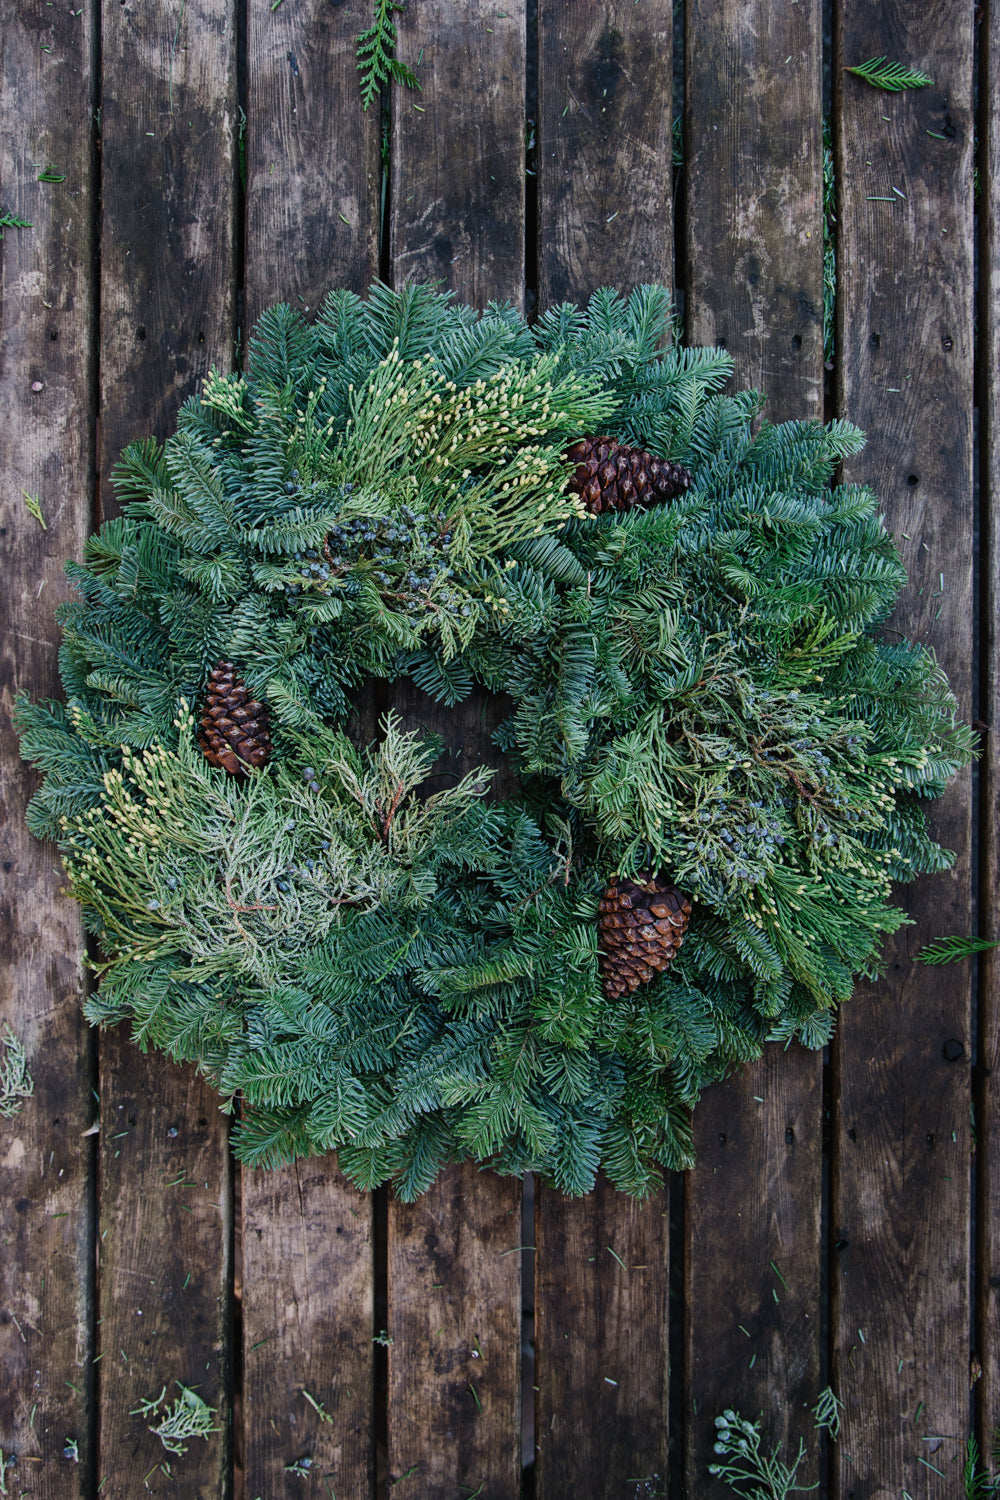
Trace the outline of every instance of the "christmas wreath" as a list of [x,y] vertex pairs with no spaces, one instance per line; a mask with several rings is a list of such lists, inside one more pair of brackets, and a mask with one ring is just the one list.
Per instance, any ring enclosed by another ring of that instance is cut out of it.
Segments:
[[[570,1194],[588,1190],[600,1164],[619,1187],[640,1194],[691,1159],[691,1109],[704,1085],[758,1054],[767,1039],[822,1045],[856,975],[878,971],[880,939],[906,919],[890,902],[890,883],[950,864],[926,830],[923,806],[971,754],[971,738],[930,650],[876,634],[906,578],[869,488],[830,480],[863,436],[846,422],[769,424],[758,393],[721,394],[732,368],[724,351],[678,347],[664,289],[596,293],[585,310],[563,304],[529,325],[506,304],[478,313],[427,287],[372,288],[367,300],[334,290],[311,326],[284,305],[265,313],[251,342],[248,375],[211,373],[164,446],[144,440],[125,449],[114,477],[123,507],[67,569],[79,598],[61,607],[64,703],[18,703],[24,755],[46,774],[28,815],[37,835],[56,839],[96,948],[92,1023],[130,1021],[134,1041],[195,1062],[237,1114],[236,1155],[255,1166],[334,1149],[353,1182],[419,1195],[447,1159],[472,1158],[510,1174],[532,1168]],[[389,711],[369,744],[348,731],[373,679],[410,682],[448,706],[475,692],[508,697],[496,747],[517,774],[512,796],[490,797],[490,766],[427,794],[437,750]]]

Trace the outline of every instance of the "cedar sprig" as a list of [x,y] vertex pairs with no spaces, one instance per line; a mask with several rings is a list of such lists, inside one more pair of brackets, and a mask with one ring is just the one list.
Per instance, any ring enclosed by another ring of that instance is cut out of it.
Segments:
[[[807,1456],[805,1442],[800,1440],[797,1452],[790,1464],[784,1461],[780,1444],[767,1453],[760,1422],[751,1422],[730,1407],[715,1419],[716,1439],[713,1450],[718,1461],[710,1465],[708,1472],[746,1500],[787,1500],[790,1495],[808,1493],[818,1486],[799,1483],[799,1472]],[[816,1433],[825,1433],[833,1442],[838,1439],[843,1404],[828,1386],[821,1393],[812,1414]]]
[[402,13],[406,6],[393,0],[377,0],[373,25],[360,33],[356,40],[356,60],[361,79],[362,104],[365,111],[378,96],[382,85],[389,80],[419,91],[420,85],[416,75],[396,57],[397,27],[392,18],[394,13]]
[[861,65],[846,67],[845,71],[861,78],[871,85],[884,91],[895,92],[921,88],[933,84],[934,80],[920,70],[915,70],[896,62],[890,62],[883,56],[870,59]]
[[223,1429],[212,1424],[212,1417],[218,1409],[209,1407],[194,1388],[186,1387],[179,1381],[174,1381],[182,1394],[170,1404],[165,1403],[167,1386],[152,1400],[144,1399],[128,1414],[161,1418],[155,1426],[150,1424],[149,1430],[160,1439],[167,1452],[175,1456],[183,1456],[187,1451],[187,1440],[194,1437],[206,1439]]
[[21,1110],[24,1100],[32,1095],[34,1086],[28,1069],[26,1053],[22,1042],[6,1023],[0,1037],[0,1118],[11,1118]]

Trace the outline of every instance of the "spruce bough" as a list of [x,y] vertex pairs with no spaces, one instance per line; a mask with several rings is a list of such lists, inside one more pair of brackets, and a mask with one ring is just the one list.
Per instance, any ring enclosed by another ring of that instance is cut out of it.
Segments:
[[[427,287],[373,287],[366,301],[334,290],[311,327],[285,305],[263,315],[252,342],[248,377],[212,373],[163,448],[149,439],[126,448],[114,477],[124,508],[67,568],[79,598],[61,608],[64,703],[18,704],[23,754],[45,773],[28,815],[34,833],[60,842],[71,888],[97,941],[99,988],[85,1006],[92,1023],[130,1022],[135,1042],[196,1063],[238,1114],[239,1159],[263,1167],[334,1148],[352,1181],[418,1196],[448,1159],[473,1158],[507,1174],[535,1169],[568,1193],[587,1192],[600,1164],[621,1189],[641,1195],[692,1158],[690,1116],[700,1090],[778,1039],[822,1046],[856,976],[877,974],[881,939],[906,919],[890,902],[890,884],[951,863],[928,835],[923,805],[971,755],[972,741],[930,650],[877,634],[906,578],[869,488],[830,484],[837,463],[863,444],[850,424],[768,423],[757,393],[721,394],[733,367],[722,351],[678,347],[664,289],[596,293],[586,309],[558,306],[531,327],[506,304],[478,313]],[[387,714],[376,743],[358,749],[344,729],[370,678],[411,682],[451,706],[475,690],[508,694],[514,705],[497,738],[519,777],[516,797],[492,800],[487,767],[429,797],[419,792],[438,751]],[[687,938],[668,970],[628,996],[607,1000],[598,977],[597,905],[612,876],[654,870],[693,903]],[[668,505],[592,517],[568,488],[568,447],[598,432],[685,466],[691,488]],[[238,778],[206,761],[195,729],[210,672],[232,662],[270,718],[270,761]]]

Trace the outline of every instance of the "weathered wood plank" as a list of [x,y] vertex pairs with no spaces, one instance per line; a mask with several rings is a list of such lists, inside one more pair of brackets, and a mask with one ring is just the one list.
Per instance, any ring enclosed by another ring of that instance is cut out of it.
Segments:
[[[67,595],[62,560],[80,556],[92,514],[94,441],[92,255],[92,17],[31,0],[2,6],[3,59],[0,68],[0,211],[31,221],[32,228],[5,230],[0,248],[4,292],[0,306],[0,464],[4,477],[0,548],[0,1018],[25,1045],[35,1093],[18,1114],[0,1123],[0,1449],[17,1464],[6,1472],[7,1490],[66,1500],[91,1493],[94,1459],[87,1416],[94,1394],[92,1142],[85,1134],[93,1117],[93,1045],[81,1012],[83,939],[77,907],[59,895],[63,876],[55,851],[32,840],[24,825],[25,806],[37,783],[20,763],[10,716],[17,690],[44,697],[59,693],[54,606]],[[43,530],[24,505],[22,491],[39,498],[47,529]],[[35,180],[48,163],[66,178],[56,185]],[[62,1454],[70,1438],[79,1444],[79,1463]]]
[[235,1],[187,0],[182,3],[105,0],[102,46],[103,230],[101,252],[101,462],[104,514],[115,513],[107,478],[122,447],[136,437],[151,432],[162,437],[172,429],[177,409],[212,365],[231,368],[235,333],[236,39]]
[[390,1203],[388,1255],[389,1423],[389,1485],[404,1484],[400,1491],[431,1500],[476,1492],[485,1500],[516,1500],[520,1493],[520,1183],[485,1174],[469,1163],[446,1170],[416,1204]]
[[624,291],[648,281],[673,286],[672,165],[672,0],[650,0],[638,7],[630,0],[612,0],[599,6],[580,5],[574,0],[539,0],[538,247],[539,299],[542,308],[567,300],[584,302],[597,287],[614,283]]
[[[190,1069],[172,1069],[160,1056],[143,1057],[120,1031],[103,1038],[101,1046],[101,1376],[100,1445],[102,1497],[143,1493],[214,1497],[224,1494],[229,1469],[230,1327],[232,1199],[226,1124],[214,1096]],[[228,368],[232,361],[235,307],[236,6],[203,3],[106,4],[103,34],[103,206],[101,350],[103,475],[107,476],[121,446],[134,437],[171,430],[178,405],[212,363]],[[167,1385],[171,1398],[175,1379],[192,1386],[218,1411],[219,1432],[172,1461],[173,1473],[163,1472],[163,1448],[129,1410]],[[105,482],[104,511],[113,507]]]
[[[423,1497],[452,1497],[466,1484],[484,1496],[515,1498],[520,1492],[520,1255],[503,1253],[520,1244],[520,1185],[464,1165],[448,1167],[415,1206],[390,1201],[388,1215],[388,1296],[389,1368],[388,1455],[390,1483],[413,1471],[408,1483]],[[474,0],[463,6],[430,0],[399,15],[399,55],[412,65],[419,56],[420,95],[394,90],[391,163],[391,258],[393,285],[439,277],[462,298],[480,307],[493,297],[524,305],[524,165],[525,7],[522,0],[499,6],[491,0]],[[464,705],[461,717],[443,710],[405,683],[391,687],[392,702],[408,723],[419,721],[442,736],[456,767],[474,757],[489,758],[476,724],[483,702]]]
[[[892,1],[877,9],[847,0],[840,8],[834,71],[838,108],[838,410],[869,431],[868,449],[845,467],[849,479],[869,481],[882,497],[911,578],[909,588],[889,626],[935,648],[965,713],[969,713],[972,651],[972,84],[973,14],[945,14]],[[930,1457],[956,1490],[968,1418],[970,1005],[967,965],[936,971],[913,963],[921,946],[933,937],[970,931],[970,780],[967,772],[931,812],[937,838],[958,855],[952,875],[923,879],[905,892],[905,908],[915,923],[887,947],[887,978],[845,1009],[835,1050],[831,1227],[838,1247],[830,1287],[834,1380],[846,1405],[843,1437],[835,1450],[835,1493],[886,1500],[902,1491],[926,1496],[938,1482],[919,1459]],[[902,60],[937,80],[919,92],[886,96],[840,70],[879,54]],[[933,1455],[923,1451],[926,1434],[949,1435]]]
[[242,1251],[244,1349],[243,1392],[246,1495],[280,1495],[288,1484],[287,1468],[307,1457],[317,1494],[325,1483],[338,1495],[363,1498],[373,1492],[373,1263],[371,1199],[342,1181],[333,1158],[316,1158],[277,1172],[243,1173],[243,1220]]
[[736,388],[755,387],[768,393],[770,418],[822,416],[823,404],[822,189],[822,8],[820,0],[802,0],[795,5],[688,0],[686,11],[685,107],[684,129],[687,241],[688,341],[728,348],[736,361]]
[[[270,1172],[242,1171],[243,1392],[246,1496],[281,1494],[289,1483],[286,1466],[308,1455],[316,1488],[326,1483],[339,1495],[363,1497],[374,1487],[374,1272],[372,1202],[343,1179],[333,1156]],[[309,315],[329,288],[342,285],[362,293],[377,270],[379,221],[379,112],[361,110],[354,58],[354,36],[369,19],[363,3],[332,7],[314,0],[304,6],[271,8],[269,0],[254,0],[248,11],[248,68],[246,291],[247,333],[263,308],[284,300]],[[303,1392],[321,1404],[332,1420],[322,1420]]]
[[459,6],[444,0],[424,0],[399,16],[399,56],[412,66],[419,56],[420,95],[397,89],[393,97],[391,188],[391,249],[394,284],[440,278],[462,298],[480,308],[493,298],[505,298],[520,306],[523,302],[524,259],[525,1],[468,0]]
[[[226,1493],[230,1444],[230,1260],[232,1193],[225,1133],[216,1098],[191,1070],[177,1068],[160,1057],[144,1059],[123,1036],[101,1049],[100,1348],[100,1493],[121,1500],[143,1494],[217,1500]],[[175,1381],[194,1388],[216,1411],[217,1432],[206,1441],[192,1440],[185,1456],[170,1459],[135,1408],[165,1388],[168,1403],[180,1396]]]
[[358,0],[331,6],[328,0],[308,0],[302,5],[273,7],[270,0],[252,0],[248,7],[246,277],[246,332],[267,305],[282,300],[304,311],[317,308],[325,292],[337,284],[362,292],[378,272],[380,204],[379,181],[380,120],[377,104],[362,114],[354,51],[356,34],[371,21],[371,5]]
[[[822,11],[819,0],[788,6],[727,0],[717,7],[694,0],[686,8],[685,110],[687,341],[726,347],[736,360],[735,387],[757,386],[766,392],[771,420],[823,416],[821,69]],[[694,1113],[697,1165],[685,1184],[685,1474],[690,1493],[721,1495],[723,1487],[708,1478],[715,1416],[732,1403],[750,1415],[764,1413],[769,1439],[796,1443],[809,1432],[819,1382],[822,1158],[822,1056],[796,1048],[770,1051],[759,1063],[708,1092]]]
[[715,1435],[714,1418],[731,1405],[751,1418],[763,1416],[768,1442],[784,1441],[794,1453],[800,1438],[809,1439],[813,1425],[810,1410],[818,1397],[821,1327],[822,1082],[819,1056],[796,1047],[787,1051],[773,1045],[756,1065],[708,1091],[694,1113],[697,1165],[686,1181],[684,1331],[685,1469],[689,1494],[708,1497],[730,1492],[707,1475]]
[[616,1191],[602,1175],[590,1196],[569,1201],[550,1191],[540,1193],[536,1217],[536,1429],[536,1493],[540,1500],[624,1494],[659,1495],[667,1492],[667,1204],[662,1192],[642,1204]]
[[[662,1194],[641,1208],[600,1180],[594,1193],[582,1200],[569,1200],[539,1184],[536,1208],[536,1488],[539,1496],[625,1494],[627,1480],[666,1475],[668,1219]],[[596,8],[539,0],[538,253],[539,300],[543,309],[562,300],[584,301],[596,287],[612,283],[625,291],[644,282],[673,283],[671,111],[672,5],[662,0],[639,7],[620,0]]]
[[[985,230],[980,268],[980,434],[984,569],[984,627],[981,649],[986,686],[979,714],[989,727],[984,731],[980,778],[982,856],[980,870],[980,925],[986,937],[1000,937],[1000,834],[996,811],[1000,803],[1000,224],[998,218],[1000,187],[1000,11],[991,5],[980,31],[980,139],[984,153],[979,216]],[[979,1062],[983,1079],[977,1145],[979,1237],[977,1263],[977,1338],[983,1376],[977,1391],[981,1434],[988,1440],[1000,1411],[1000,952],[993,950],[982,957]]]

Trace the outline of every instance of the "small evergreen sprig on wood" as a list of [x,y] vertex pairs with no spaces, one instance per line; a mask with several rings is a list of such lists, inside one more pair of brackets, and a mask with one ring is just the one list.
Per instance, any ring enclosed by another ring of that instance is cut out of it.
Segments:
[[[787,1500],[791,1495],[809,1493],[819,1486],[799,1484],[799,1472],[807,1457],[805,1441],[800,1440],[796,1454],[790,1463],[785,1461],[779,1444],[767,1453],[760,1422],[751,1422],[730,1407],[715,1419],[716,1435],[714,1450],[717,1461],[708,1466],[710,1475],[723,1481],[744,1500]],[[821,1392],[813,1413],[815,1431],[836,1441],[839,1435],[842,1404],[829,1386]]]
[[382,85],[391,81],[419,91],[420,85],[416,75],[396,57],[397,27],[392,15],[405,11],[405,5],[393,0],[376,0],[373,24],[360,33],[356,40],[357,67],[360,74],[362,100],[364,111],[378,98]]
[[1000,940],[991,940],[974,936],[953,935],[925,946],[917,956],[918,962],[934,965],[959,962],[1000,946]]
[[886,56],[870,59],[866,62],[857,66],[845,67],[844,71],[861,78],[872,86],[884,91],[895,92],[917,89],[927,86],[933,85],[933,79],[921,71],[910,68],[900,63],[888,61]]
[[150,1424],[149,1430],[158,1437],[168,1453],[174,1456],[186,1455],[188,1441],[196,1436],[205,1439],[223,1429],[212,1424],[212,1417],[217,1409],[208,1406],[196,1389],[184,1386],[180,1381],[175,1381],[181,1393],[171,1404],[166,1402],[166,1385],[153,1400],[141,1400],[139,1405],[131,1411],[129,1415],[140,1415],[145,1418],[160,1417],[156,1425]]
[[32,1096],[34,1087],[28,1068],[26,1051],[20,1039],[6,1022],[0,1037],[0,1118],[11,1118],[21,1110],[24,1100]]
[[33,227],[31,221],[27,221],[9,212],[3,212],[0,216],[0,241],[3,237],[3,230],[6,228],[20,228]]
[[[667,292],[654,286],[549,309],[532,328],[504,303],[478,313],[427,287],[374,288],[366,299],[334,291],[311,326],[286,306],[265,313],[251,340],[249,376],[212,374],[168,441],[131,444],[114,475],[123,507],[67,569],[79,597],[60,609],[65,704],[18,705],[23,752],[45,775],[27,816],[34,832],[57,840],[97,949],[98,990],[85,1007],[92,1022],[130,1021],[136,1042],[196,1063],[235,1109],[239,1159],[262,1167],[330,1149],[359,1186],[393,1180],[403,1197],[420,1194],[446,1160],[470,1157],[504,1172],[538,1171],[569,1193],[588,1191],[600,1164],[619,1187],[642,1194],[691,1159],[690,1111],[702,1087],[758,1054],[767,1037],[822,1046],[857,974],[878,973],[882,937],[904,922],[890,885],[951,863],[928,834],[924,808],[973,750],[943,674],[928,649],[879,636],[905,578],[871,490],[831,478],[863,440],[849,423],[764,422],[756,393],[723,394],[730,356],[676,345]],[[373,745],[358,750],[344,731],[369,679],[411,683],[451,706],[478,692],[510,699],[496,739],[518,774],[518,796],[491,802],[486,768],[429,798],[420,794],[436,752],[388,714]],[[612,1001],[600,986],[597,914],[602,891],[643,871],[661,875],[692,908],[683,946],[660,975]],[[570,448],[595,433],[682,467],[691,483],[668,503],[592,516],[570,489]],[[216,711],[266,704],[272,754],[239,778],[209,764],[195,740],[208,679],[222,661],[244,683]]]

